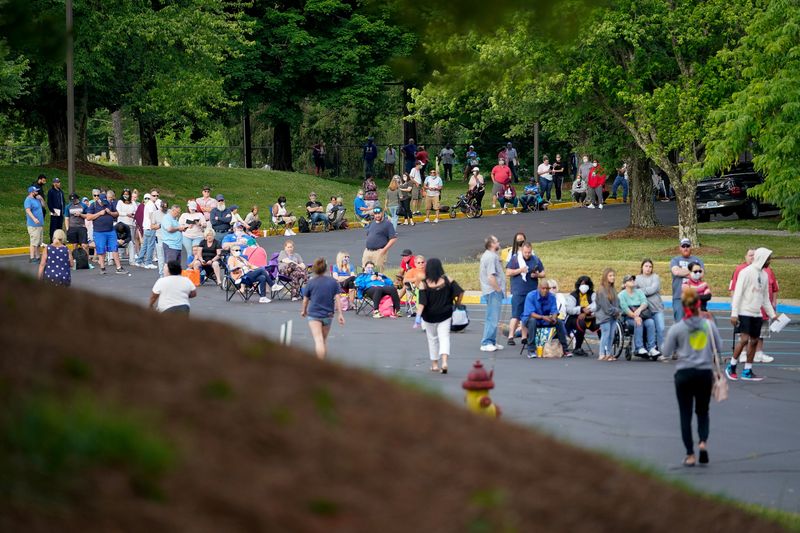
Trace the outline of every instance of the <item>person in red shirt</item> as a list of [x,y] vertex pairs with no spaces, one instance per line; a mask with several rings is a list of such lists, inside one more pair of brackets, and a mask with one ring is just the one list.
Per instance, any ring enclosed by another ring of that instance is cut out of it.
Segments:
[[505,186],[511,183],[512,173],[510,169],[506,164],[504,159],[500,158],[497,165],[492,168],[491,177],[493,182],[492,195],[492,208],[495,209],[497,204],[498,194],[505,190]]
[[[745,262],[737,266],[734,271],[728,289],[732,296],[739,275],[741,271],[752,263],[754,259],[755,249],[747,249],[745,258]],[[768,277],[770,301],[775,309],[777,309],[777,297],[776,295],[779,290],[778,282],[774,273],[770,266],[763,269]],[[774,361],[774,357],[765,354],[763,350],[763,336],[759,336],[754,362],[767,363]],[[768,316],[762,308],[762,316],[767,326],[768,322]],[[740,362],[746,362],[746,355],[743,349],[740,358]]]
[[606,175],[603,167],[599,165],[598,161],[595,159],[592,164],[592,168],[589,172],[588,181],[588,190],[591,203],[588,208],[593,209],[596,207],[603,210],[603,190],[606,179]]
[[416,159],[422,162],[422,167],[421,171],[424,175],[427,165],[429,161],[429,155],[427,151],[423,145],[420,145],[416,153]]

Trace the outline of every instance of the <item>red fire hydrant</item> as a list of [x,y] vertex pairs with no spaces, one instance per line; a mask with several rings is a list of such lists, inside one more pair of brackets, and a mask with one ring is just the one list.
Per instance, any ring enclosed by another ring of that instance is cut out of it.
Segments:
[[469,410],[478,413],[493,417],[501,417],[501,412],[500,407],[493,403],[489,395],[489,391],[494,387],[493,376],[493,371],[487,373],[479,359],[474,364],[466,379],[462,384],[462,388],[466,390],[465,402]]

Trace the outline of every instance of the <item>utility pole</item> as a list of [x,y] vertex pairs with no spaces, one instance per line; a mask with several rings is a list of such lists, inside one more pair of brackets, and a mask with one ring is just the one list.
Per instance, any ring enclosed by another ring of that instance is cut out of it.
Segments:
[[66,0],[66,27],[67,39],[66,62],[67,90],[67,157],[68,187],[70,195],[75,192],[75,155],[74,151],[75,147],[74,136],[74,88],[73,65],[73,0]]
[[534,173],[533,175],[536,175],[536,169],[538,168],[539,160],[539,123],[538,121],[534,123],[534,158],[535,160],[532,169]]

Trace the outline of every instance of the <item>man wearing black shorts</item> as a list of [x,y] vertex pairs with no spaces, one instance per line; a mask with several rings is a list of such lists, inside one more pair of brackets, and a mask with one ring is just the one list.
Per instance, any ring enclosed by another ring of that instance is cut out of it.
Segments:
[[[768,275],[764,270],[769,264],[772,251],[765,248],[758,248],[755,252],[753,262],[741,271],[737,279],[734,289],[731,304],[731,323],[738,328],[740,339],[735,348],[731,359],[725,370],[727,377],[732,380],[760,381],[764,379],[756,376],[752,369],[756,349],[763,324],[761,312],[763,307],[769,318],[775,318],[776,314],[769,297],[769,284]],[[747,348],[747,360],[744,371],[739,375],[737,371],[737,365],[740,354],[745,347]]]
[[68,220],[67,239],[69,243],[79,245],[82,247],[88,256],[89,249],[88,244],[88,233],[85,225],[86,213],[86,208],[80,201],[79,197],[76,193],[72,193],[69,198],[71,203],[68,207]]

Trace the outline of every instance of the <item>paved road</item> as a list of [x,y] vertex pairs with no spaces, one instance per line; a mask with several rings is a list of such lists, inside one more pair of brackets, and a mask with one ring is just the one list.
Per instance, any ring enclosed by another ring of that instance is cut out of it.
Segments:
[[[677,466],[683,454],[672,382],[673,364],[638,361],[603,363],[583,358],[556,360],[527,360],[509,347],[487,361],[495,370],[496,389],[492,397],[503,409],[506,420],[536,427],[586,447],[638,462],[703,490],[795,512],[800,511],[800,447],[797,412],[800,405],[800,325],[794,324],[768,342],[768,351],[777,357],[775,363],[758,368],[768,378],[762,383],[734,383],[729,402],[713,405],[710,446],[712,467],[688,469]],[[490,355],[477,350],[483,321],[483,307],[470,306],[472,323],[465,332],[454,335],[449,375],[430,374],[424,333],[411,329],[412,321],[356,317],[349,312],[345,328],[334,327],[331,337],[331,359],[362,367],[403,381],[413,380],[455,402],[463,401],[460,385],[474,360]],[[417,227],[414,231],[414,250],[452,260],[471,256],[481,250],[475,242],[491,231],[507,238],[517,229],[552,239],[572,234],[615,229],[627,225],[627,208],[613,205],[602,213],[595,211],[563,211],[441,223],[438,227]],[[212,287],[202,287],[193,305],[193,316],[223,320],[276,338],[282,322],[294,320],[294,344],[309,348],[312,343],[305,324],[298,314],[298,304],[284,301],[267,304],[225,302],[221,292]],[[74,285],[144,305],[155,277],[154,272],[135,269],[131,277],[82,271],[74,276]],[[298,248],[331,255],[341,248],[361,249],[361,232],[347,232],[297,236]],[[34,268],[17,258],[1,260],[0,265],[32,272]],[[659,217],[670,223],[670,205],[659,207]],[[722,333],[729,345],[731,331],[721,316]]]

